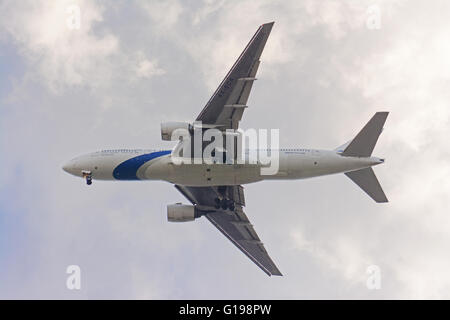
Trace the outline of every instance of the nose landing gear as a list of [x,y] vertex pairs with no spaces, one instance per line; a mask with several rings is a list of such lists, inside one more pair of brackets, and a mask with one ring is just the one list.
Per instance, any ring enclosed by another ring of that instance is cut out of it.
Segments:
[[84,179],[85,177],[87,185],[91,185],[92,183],[92,173],[91,171],[87,171],[83,170],[82,173]]

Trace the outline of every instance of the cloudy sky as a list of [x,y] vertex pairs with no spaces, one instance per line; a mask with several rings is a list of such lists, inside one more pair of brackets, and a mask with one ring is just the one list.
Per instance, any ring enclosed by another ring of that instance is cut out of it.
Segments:
[[[388,298],[450,298],[450,179],[449,149],[450,53],[450,2],[445,0],[427,1],[317,1],[313,0],[297,1],[177,1],[0,0],[0,143],[2,169],[0,173],[0,298],[62,298],[239,299],[350,298],[365,299]],[[193,120],[260,24],[275,21],[241,128],[280,128],[280,144],[285,147],[333,148],[351,139],[376,111],[391,111],[374,153],[388,160],[374,169],[390,201],[386,204],[376,204],[343,175],[288,182],[264,182],[246,186],[247,214],[284,277],[268,277],[204,219],[184,224],[168,224],[165,205],[185,200],[170,184],[162,182],[95,182],[91,187],[61,170],[61,164],[77,155],[106,148],[169,148],[172,144],[160,141],[160,122]],[[81,266],[81,291],[66,289],[66,268],[70,265]],[[368,267],[374,265],[381,269],[381,289],[370,291],[366,285]],[[79,29],[70,18],[75,7],[80,9]]]

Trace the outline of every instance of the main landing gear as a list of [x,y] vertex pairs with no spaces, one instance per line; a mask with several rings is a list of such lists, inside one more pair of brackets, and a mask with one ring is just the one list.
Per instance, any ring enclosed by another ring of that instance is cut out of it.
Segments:
[[235,208],[234,201],[229,199],[223,199],[215,198],[215,208],[218,209],[222,208],[221,209],[225,210],[230,209],[228,210],[234,211]]
[[85,177],[87,185],[91,185],[92,183],[92,173],[91,171],[87,171],[83,170],[82,173],[84,179]]

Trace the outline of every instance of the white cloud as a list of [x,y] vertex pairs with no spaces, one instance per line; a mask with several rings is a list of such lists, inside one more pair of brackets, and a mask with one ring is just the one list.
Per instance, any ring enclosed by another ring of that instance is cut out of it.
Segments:
[[[156,58],[147,58],[142,51],[130,52],[120,46],[119,38],[105,27],[102,32],[96,32],[96,26],[105,24],[103,16],[105,9],[99,2],[83,0],[74,1],[65,0],[61,1],[7,1],[2,4],[0,13],[1,17],[0,22],[4,30],[18,46],[21,53],[26,58],[30,65],[28,76],[44,82],[55,93],[71,86],[84,86],[96,89],[103,88],[110,86],[118,79],[123,77],[130,81],[164,74],[164,70],[158,66]],[[79,28],[71,28],[70,24],[76,12],[68,10],[73,7],[79,8],[80,18]]]
[[169,29],[174,27],[178,21],[183,11],[183,7],[179,0],[169,0],[165,1],[161,0],[154,1],[141,1],[140,4],[147,13],[152,20],[153,27],[161,29]]
[[150,78],[156,75],[161,75],[166,74],[164,70],[158,66],[158,64],[156,60],[150,60],[146,58],[143,52],[138,52],[136,56],[137,61],[136,62],[136,73],[138,77],[143,78]]
[[[81,29],[67,29],[65,8],[74,1],[3,1],[0,7],[1,42],[16,49],[17,57],[25,57],[25,79],[40,80],[15,88],[2,121],[1,149],[9,150],[4,166],[14,169],[2,174],[3,189],[20,200],[9,205],[25,219],[34,241],[23,243],[23,256],[14,256],[23,262],[30,251],[40,266],[30,273],[31,282],[21,282],[12,259],[8,267],[9,284],[25,296],[31,287],[32,297],[63,296],[54,277],[58,265],[76,257],[89,271],[89,297],[216,297],[220,298],[339,297],[339,289],[352,298],[371,298],[365,286],[367,265],[381,265],[383,286],[378,298],[448,298],[450,282],[448,260],[450,219],[447,213],[450,189],[447,138],[449,134],[449,57],[447,1],[440,6],[423,2],[385,1],[338,2],[334,1],[216,1],[206,1],[191,8],[178,1],[139,2],[137,9],[144,9],[145,16],[128,20],[128,28],[114,27],[116,17],[96,1],[80,1]],[[164,216],[165,205],[181,198],[172,187],[159,183],[137,184],[96,183],[91,190],[59,170],[60,161],[93,148],[159,143],[157,118],[162,114],[199,113],[206,86],[213,91],[259,25],[272,20],[276,22],[266,48],[245,121],[280,126],[287,143],[343,143],[365,123],[374,111],[385,109],[391,112],[375,153],[387,158],[386,163],[375,170],[391,202],[383,207],[375,204],[343,176],[296,182],[247,186],[247,214],[286,277],[262,282],[264,275],[205,221],[181,226],[168,225]],[[373,32],[365,27],[366,8],[373,4],[381,6],[381,29]],[[158,81],[149,85],[148,79],[165,74]],[[51,283],[43,292],[41,278]],[[111,108],[98,111],[99,101]],[[42,92],[39,81],[53,92]],[[119,270],[124,277],[112,282]],[[420,12],[423,20],[412,19]],[[33,242],[42,249],[34,251]],[[76,87],[79,91],[63,90]]]
[[295,249],[302,253],[308,253],[312,259],[316,259],[318,263],[328,270],[332,270],[345,278],[351,285],[361,285],[365,283],[365,269],[370,263],[372,259],[366,256],[358,242],[354,241],[350,238],[342,235],[324,240],[315,242],[314,240],[308,240],[298,227],[290,232],[290,239]]
[[4,1],[1,8],[1,23],[4,28],[18,45],[21,53],[26,57],[30,64],[36,66],[34,75],[40,80],[44,80],[52,90],[57,91],[66,86],[78,85],[100,86],[110,78],[110,71],[111,66],[109,58],[118,53],[118,39],[113,35],[108,33],[102,36],[97,36],[92,33],[95,24],[102,21],[103,8],[94,2],[81,0],[76,3],[80,8],[81,18],[80,29],[69,29],[66,22],[71,16],[65,10],[75,3],[73,1],[23,1],[19,3],[15,1]]

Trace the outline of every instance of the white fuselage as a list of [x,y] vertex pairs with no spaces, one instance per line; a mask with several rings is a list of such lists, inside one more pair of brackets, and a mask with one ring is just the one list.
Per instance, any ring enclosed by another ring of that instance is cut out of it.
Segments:
[[89,172],[93,180],[161,180],[181,185],[198,186],[241,185],[266,180],[282,180],[299,179],[358,170],[382,163],[383,159],[372,157],[352,157],[342,156],[339,152],[335,151],[308,149],[287,149],[271,150],[272,154],[278,152],[279,165],[276,174],[262,174],[261,168],[265,166],[258,164],[205,164],[180,164],[172,159],[171,150],[118,149],[120,150],[105,150],[84,155],[71,160],[63,166],[64,170],[76,176],[83,177],[83,172]]

